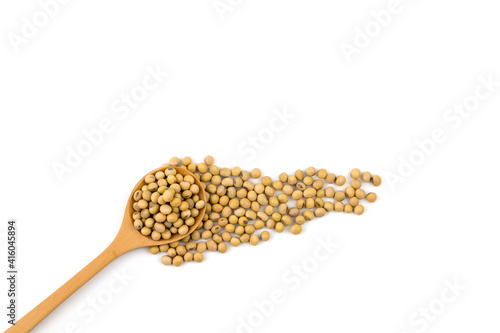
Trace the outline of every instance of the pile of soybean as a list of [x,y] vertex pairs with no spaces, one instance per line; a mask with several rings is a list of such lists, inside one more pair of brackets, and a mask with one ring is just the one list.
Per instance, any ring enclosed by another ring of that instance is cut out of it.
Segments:
[[374,192],[367,193],[361,188],[365,182],[378,186],[382,183],[380,176],[354,169],[350,172],[351,180],[348,184],[345,176],[330,173],[326,170],[309,167],[305,170],[298,170],[293,174],[281,173],[276,181],[268,176],[262,176],[261,171],[256,168],[249,172],[236,167],[230,169],[217,167],[212,156],[207,156],[202,163],[195,164],[189,156],[182,159],[175,157],[170,159],[168,166],[180,166],[192,172],[199,180],[206,193],[207,202],[202,201],[198,196],[200,190],[191,177],[177,174],[173,168],[144,177],[147,185],[134,194],[134,226],[144,235],[156,240],[169,238],[178,233],[182,235],[187,232],[187,228],[193,224],[201,209],[206,206],[202,222],[194,232],[175,242],[165,245],[149,247],[152,254],[167,253],[161,257],[162,264],[178,266],[191,261],[202,262],[206,251],[225,253],[230,245],[236,248],[245,242],[255,246],[261,241],[267,241],[271,238],[268,229],[281,233],[288,228],[292,234],[297,235],[301,233],[305,222],[333,211],[361,215],[364,211],[363,200],[372,203],[378,199]]

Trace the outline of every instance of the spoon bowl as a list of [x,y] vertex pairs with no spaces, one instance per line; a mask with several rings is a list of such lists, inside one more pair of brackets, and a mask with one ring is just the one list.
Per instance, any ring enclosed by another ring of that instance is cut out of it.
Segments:
[[[201,222],[205,213],[205,206],[201,209],[198,216],[196,217],[195,222],[189,229],[188,234],[184,235],[177,234],[166,240],[163,239],[156,241],[147,236],[142,235],[139,230],[135,229],[132,216],[134,212],[133,206],[134,202],[133,195],[136,191],[141,189],[146,183],[143,176],[140,181],[136,185],[132,191],[127,204],[122,224],[114,243],[117,239],[120,241],[119,248],[127,251],[121,252],[124,253],[134,248],[164,245],[178,241],[195,231]],[[200,199],[206,202],[206,194],[198,178],[192,173],[186,169],[181,167],[173,167],[166,165],[151,171],[146,175],[153,174],[159,171],[164,171],[168,168],[174,168],[177,172],[183,176],[191,175],[200,189],[199,195]]]
[[[195,231],[202,221],[206,207],[204,206],[196,217],[195,222],[190,228],[186,235],[174,235],[169,239],[154,240],[147,236],[142,235],[141,232],[134,227],[132,215],[134,211],[133,207],[134,201],[133,196],[134,192],[140,189],[146,184],[143,176],[140,181],[137,183],[129,197],[122,223],[117,235],[110,245],[96,258],[41,303],[20,319],[15,324],[5,331],[5,333],[25,333],[30,331],[46,317],[65,300],[107,265],[119,256],[131,250],[143,247],[157,246],[172,243],[180,240]],[[169,168],[174,168],[180,174],[184,176],[189,175],[193,177],[200,190],[199,194],[200,200],[206,201],[206,194],[199,180],[189,171],[183,167],[173,167],[166,165],[153,170],[146,175],[153,174],[159,171],[163,171]]]

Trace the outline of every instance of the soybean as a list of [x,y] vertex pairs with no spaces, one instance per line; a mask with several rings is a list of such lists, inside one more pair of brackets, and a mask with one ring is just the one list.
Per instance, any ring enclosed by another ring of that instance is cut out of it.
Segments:
[[[257,231],[267,228],[282,233],[288,228],[293,235],[301,234],[304,223],[333,211],[360,214],[364,213],[363,199],[373,204],[377,199],[377,195],[372,192],[366,194],[362,184],[369,182],[376,186],[382,185],[380,176],[354,168],[349,173],[350,179],[348,184],[346,177],[313,167],[302,170],[297,170],[292,174],[281,172],[276,180],[268,176],[262,176],[261,169],[255,168],[248,172],[236,166],[231,168],[214,166],[214,158],[209,155],[200,163],[196,164],[190,157],[179,158],[174,156],[169,162],[170,166],[180,166],[192,172],[194,176],[183,176],[170,167],[144,177],[144,185],[133,193],[133,226],[142,234],[155,240],[168,240],[175,236],[183,237],[181,240],[160,246],[150,246],[149,251],[153,254],[165,251],[167,255],[161,257],[161,262],[166,265],[180,266],[185,262],[202,262],[204,258],[203,254],[206,250],[226,253],[229,245],[236,247],[244,243],[249,243],[253,246],[270,239],[270,231],[264,230],[258,236]],[[190,228],[195,224],[197,217],[203,220],[194,231]],[[207,197],[207,202],[200,200],[200,193],[204,190]],[[201,183],[201,187],[196,184],[196,177]],[[347,188],[337,188],[347,183]],[[199,215],[205,207],[204,216]],[[344,204],[344,199],[348,199],[348,203]]]

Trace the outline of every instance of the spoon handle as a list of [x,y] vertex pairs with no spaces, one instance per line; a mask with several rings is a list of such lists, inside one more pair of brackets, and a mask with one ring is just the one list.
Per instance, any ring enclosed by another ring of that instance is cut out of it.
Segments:
[[25,333],[30,331],[71,295],[100,271],[113,260],[123,253],[123,251],[118,251],[114,243],[113,243],[97,257],[62,286],[37,306],[19,320],[12,326],[3,333]]

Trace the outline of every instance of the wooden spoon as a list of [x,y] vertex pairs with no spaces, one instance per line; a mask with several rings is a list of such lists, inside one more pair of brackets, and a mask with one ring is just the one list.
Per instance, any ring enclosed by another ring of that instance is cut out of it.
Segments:
[[[119,256],[131,250],[143,247],[157,246],[175,242],[187,236],[185,235],[176,235],[167,240],[154,241],[149,237],[142,235],[133,225],[132,215],[134,211],[133,207],[134,199],[132,197],[135,191],[141,189],[145,182],[143,177],[134,188],[129,198],[121,227],[117,235],[110,245],[96,258],[40,304],[19,320],[15,324],[5,331],[5,333],[29,332],[65,300],[100,271],[108,264]],[[206,201],[205,192],[199,180],[189,171],[184,168],[176,167],[172,167],[180,174],[184,176],[189,175],[193,176],[200,189],[199,194],[200,200]],[[188,234],[193,233],[201,222],[205,212],[205,206],[196,218],[195,223],[190,228]],[[154,174],[158,171],[163,171],[170,167],[165,165],[147,174]]]

